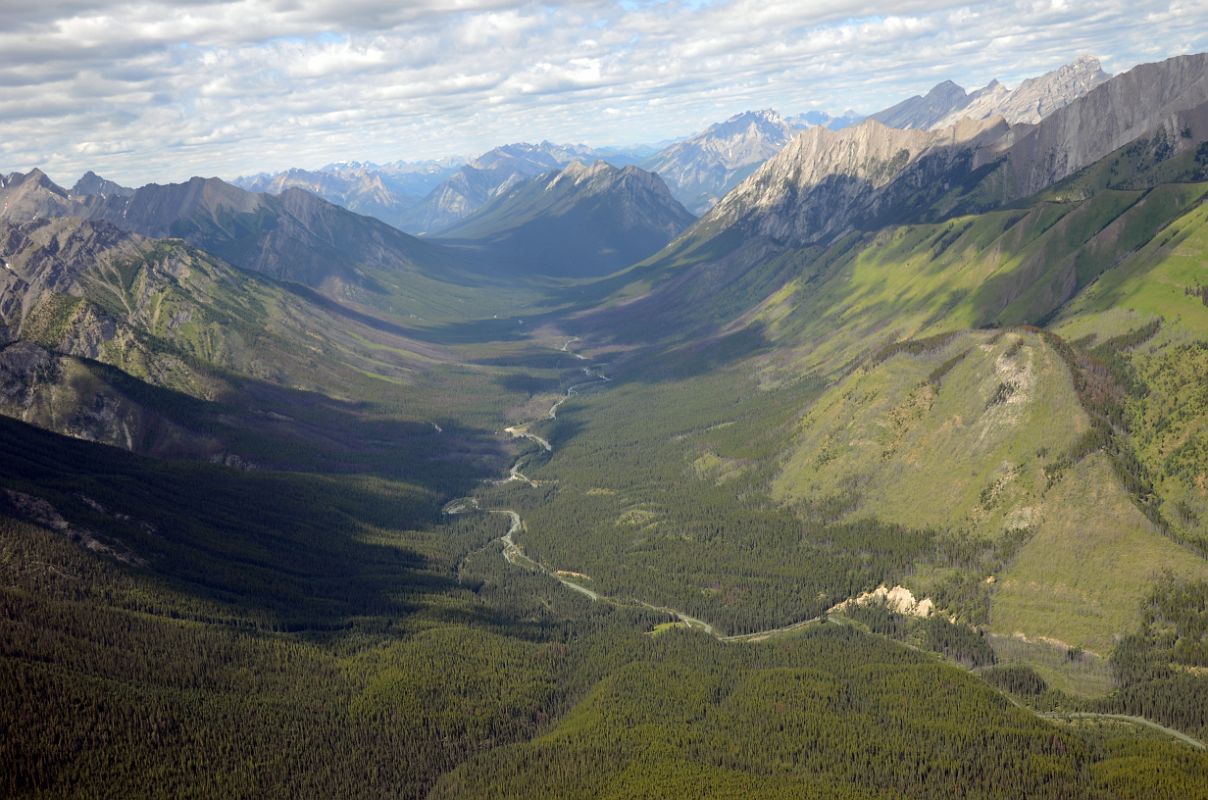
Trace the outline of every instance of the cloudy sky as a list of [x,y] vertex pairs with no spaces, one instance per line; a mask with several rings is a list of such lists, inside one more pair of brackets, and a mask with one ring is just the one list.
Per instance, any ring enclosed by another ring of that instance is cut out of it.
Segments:
[[538,3],[478,0],[0,0],[0,172],[39,166],[69,185],[87,168],[128,184],[184,179],[195,174],[225,176],[349,159],[383,161],[475,154],[503,142],[549,140],[602,146],[657,141],[687,134],[744,109],[772,107],[788,115],[812,109],[874,111],[949,78],[971,89],[997,77],[1010,85],[1086,54],[1099,56],[1110,73],[1173,55],[1208,50],[1208,1],[1157,2],[1141,0],[1004,0],[982,3],[911,0],[878,4],[847,0],[693,0]]

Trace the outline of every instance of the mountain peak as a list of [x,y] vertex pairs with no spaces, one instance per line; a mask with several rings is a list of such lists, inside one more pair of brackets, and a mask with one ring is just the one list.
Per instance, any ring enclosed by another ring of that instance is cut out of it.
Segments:
[[733,121],[743,119],[761,120],[771,122],[780,122],[782,119],[781,115],[774,109],[768,108],[767,109],[749,110],[742,112],[731,117],[728,121]]
[[590,164],[576,158],[562,169],[558,175],[571,177],[577,180],[587,179],[605,173],[619,171],[602,160],[596,160]]
[[924,96],[915,95],[869,117],[892,128],[909,129],[922,129],[929,128],[954,110],[964,107],[969,101],[969,96],[963,88],[948,79],[937,84]]
[[675,200],[659,176],[631,165],[621,169],[599,159],[589,164],[577,158],[563,167],[517,183],[457,224],[444,230],[440,236],[460,240],[461,246],[472,246],[474,242],[489,242],[488,252],[498,268],[539,274],[583,277],[603,275],[639,261],[658,251],[695,220],[693,216]]
[[66,197],[69,193],[57,184],[40,168],[34,167],[26,174],[16,173],[10,176],[9,185],[14,187],[21,186],[44,189],[56,195]]
[[42,170],[38,167],[34,167],[27,173],[23,176],[19,182],[28,184],[32,186],[40,186],[59,194],[65,194],[65,191],[57,184]]
[[933,124],[933,128],[949,127],[962,117],[981,120],[1000,115],[1011,124],[1024,123],[1033,124],[1085,94],[1108,79],[1097,58],[1084,55],[1065,65],[1042,75],[1025,80],[1015,90],[1009,90],[996,80],[971,96],[966,104],[953,110]]
[[961,94],[965,93],[964,88],[950,80],[945,80],[935,85],[928,93],[928,96],[945,96],[959,93]]
[[699,138],[707,136],[733,136],[754,128],[761,131],[774,131],[791,127],[778,112],[772,109],[762,109],[745,111],[734,115],[719,123],[715,123],[707,128],[705,132],[693,138]]
[[702,212],[755,168],[779,151],[790,141],[799,128],[789,123],[774,109],[745,111],[706,128],[703,132],[662,150],[644,165],[659,175],[671,188],[676,198],[694,212]]
[[89,170],[76,182],[72,189],[72,194],[86,196],[129,196],[133,194],[134,190],[106,179]]

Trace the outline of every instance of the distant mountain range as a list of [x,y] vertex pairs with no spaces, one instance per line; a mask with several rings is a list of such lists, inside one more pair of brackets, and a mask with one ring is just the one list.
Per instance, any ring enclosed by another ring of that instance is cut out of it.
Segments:
[[576,160],[563,169],[551,171],[517,184],[499,194],[470,216],[442,232],[442,239],[470,239],[490,250],[497,263],[527,274],[585,277],[607,274],[654,254],[693,222],[696,218],[674,199],[661,177],[631,165],[621,169],[599,160],[590,166]]
[[[818,109],[786,117],[771,109],[743,112],[665,147],[594,148],[543,142],[502,145],[466,162],[456,159],[381,164],[354,161],[334,163],[315,170],[297,168],[236,178],[232,184],[249,191],[278,194],[290,188],[303,189],[324,199],[416,235],[440,234],[525,180],[575,162],[603,161],[620,168],[634,163],[661,176],[676,199],[696,215],[704,212],[804,129],[820,126],[835,132],[857,124],[866,118],[851,109],[837,116]],[[892,129],[948,128],[964,117],[980,120],[1001,116],[1009,123],[1035,123],[1102,83],[1108,77],[1094,57],[1084,56],[1063,67],[1024,82],[1012,91],[996,80],[971,93],[949,80],[938,84],[925,95],[912,97],[869,116]],[[86,181],[75,189],[77,194],[114,194],[123,188],[111,183],[105,187]]]
[[695,214],[706,210],[723,194],[782,149],[799,129],[771,109],[741,113],[709,127],[701,133],[667,148],[644,162],[643,166],[661,176],[671,188],[674,195]]
[[265,173],[237,178],[231,183],[249,191],[278,194],[290,188],[304,189],[329,201],[361,214],[374,217],[396,227],[401,227],[403,214],[459,168],[463,162],[458,159],[409,163],[401,161],[383,165],[364,162],[344,162],[327,165],[317,170],[295,168],[273,174]]
[[652,152],[648,147],[594,149],[579,145],[560,145],[545,141],[537,144],[519,143],[500,146],[468,161],[449,159],[379,165],[366,162],[344,162],[329,164],[317,170],[295,168],[280,172],[238,177],[232,183],[250,191],[277,194],[289,188],[303,189],[353,211],[373,217],[412,234],[434,234],[470,215],[489,200],[527,178],[562,167],[576,160],[605,160],[619,167],[638,162]]
[[518,143],[494,148],[464,165],[404,214],[401,224],[402,229],[415,233],[437,234],[471,215],[491,200],[531,177],[567,166],[574,161],[591,162],[605,158],[615,165],[623,166],[636,160],[615,151],[598,151],[582,145],[561,145],[544,141],[538,144]]

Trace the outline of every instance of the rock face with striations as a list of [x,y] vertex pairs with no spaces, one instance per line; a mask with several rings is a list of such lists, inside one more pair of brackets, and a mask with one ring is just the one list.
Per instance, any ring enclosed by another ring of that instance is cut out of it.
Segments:
[[1096,58],[1083,56],[1070,63],[1043,75],[1026,80],[1012,91],[995,79],[984,87],[971,93],[949,80],[935,86],[924,96],[915,96],[874,114],[872,118],[890,127],[909,129],[947,129],[965,117],[980,121],[1002,116],[1008,123],[1035,123],[1088,92],[1109,78]]
[[787,244],[800,245],[831,239],[849,229],[855,222],[875,219],[894,195],[888,191],[891,185],[926,155],[931,157],[925,174],[934,175],[971,160],[974,153],[996,139],[1007,127],[999,120],[981,124],[966,121],[943,131],[891,128],[871,118],[856,126],[836,132],[819,127],[801,133],[780,153],[728,195],[701,221],[701,228],[719,230],[737,226],[750,233],[762,235]]
[[914,96],[870,116],[870,118],[888,127],[903,129],[927,129],[932,127],[939,121],[953,112],[966,106],[969,101],[969,96],[963,88],[948,79],[936,85],[924,96]]
[[[1208,54],[1197,54],[1139,66],[1102,83],[1084,96],[1056,111],[1029,130],[1018,132],[1004,149],[1009,168],[1008,190],[1013,197],[1026,196],[1042,189],[1141,137],[1152,134],[1167,126],[1179,128],[1170,139],[1173,150],[1197,140],[1195,126],[1200,124],[1197,110],[1208,102]],[[1188,115],[1186,121],[1174,122],[1177,115]]]
[[1016,89],[1010,90],[996,80],[980,90],[970,95],[967,103],[939,120],[933,127],[948,127],[963,118],[982,120],[1001,115],[1010,124],[1023,123],[1035,124],[1084,95],[1111,77],[1102,70],[1099,60],[1089,56],[1082,56],[1071,63],[1043,75],[1023,81]]
[[799,129],[772,110],[744,112],[712,126],[696,136],[668,147],[644,163],[645,168],[657,173],[668,184],[676,198],[694,213],[701,213],[714,204],[721,196],[782,149]]

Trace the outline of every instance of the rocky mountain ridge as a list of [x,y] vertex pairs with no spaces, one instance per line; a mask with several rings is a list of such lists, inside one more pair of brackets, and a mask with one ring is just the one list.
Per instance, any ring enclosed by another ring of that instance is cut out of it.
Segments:
[[980,89],[970,92],[948,79],[938,84],[923,96],[914,96],[876,113],[871,118],[894,128],[939,129],[950,127],[964,117],[983,121],[999,115],[1011,124],[1024,123],[1034,124],[1083,95],[1109,78],[1096,57],[1081,56],[1072,62],[1042,75],[1025,80],[1014,90],[1009,89],[996,79]]
[[799,129],[772,109],[740,113],[709,127],[701,133],[667,148],[646,161],[643,166],[664,179],[678,200],[695,213],[701,213],[761,164],[781,150]]
[[564,167],[574,161],[588,161],[603,160],[623,166],[632,161],[620,153],[598,151],[582,145],[562,145],[543,140],[539,144],[516,143],[494,148],[462,166],[421,200],[406,211],[400,222],[401,229],[418,234],[438,234],[469,216],[494,198],[502,195],[526,179]]
[[799,245],[830,239],[847,230],[857,218],[876,218],[887,187],[926,154],[947,153],[953,160],[966,151],[977,151],[989,146],[1008,130],[1001,120],[984,123],[965,121],[941,131],[891,128],[872,118],[837,132],[817,126],[798,135],[787,147],[724,198],[700,223],[702,229],[714,231],[740,226],[745,232]]
[[[962,118],[946,129],[888,128],[876,116],[838,133],[815,127],[797,136],[792,143],[727,196],[699,224],[701,230],[714,232],[736,226],[794,245],[829,240],[849,229],[856,219],[875,224],[891,212],[924,220],[964,208],[986,208],[1040,191],[1131,142],[1164,129],[1171,153],[1196,140],[1202,105],[1208,101],[1208,55],[1176,57],[1157,64],[1142,65],[1109,80],[1036,123],[1009,124],[1000,115],[981,120]],[[1081,75],[1095,62],[1082,62]]]
[[981,121],[999,115],[1012,124],[1023,123],[1034,124],[1084,95],[1111,77],[1102,68],[1099,60],[1091,56],[1082,56],[1071,63],[1037,77],[1025,80],[1012,91],[996,80],[979,90],[968,95],[968,102],[934,123],[931,127],[940,128],[951,126],[963,117]]
[[203,248],[234,265],[275,278],[325,290],[337,298],[359,286],[361,291],[375,291],[369,270],[416,272],[424,264],[448,264],[448,257],[431,246],[374,219],[358,215],[302,189],[290,188],[278,195],[249,192],[216,178],[195,177],[179,184],[148,184],[128,194],[75,194],[60,188],[38,169],[25,175],[11,174],[0,188],[0,219],[13,223],[67,216],[107,221],[119,229],[154,238],[176,237]]

